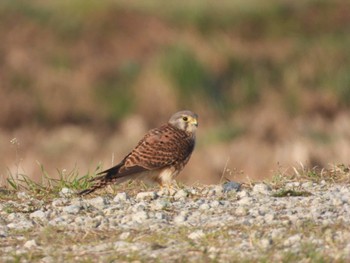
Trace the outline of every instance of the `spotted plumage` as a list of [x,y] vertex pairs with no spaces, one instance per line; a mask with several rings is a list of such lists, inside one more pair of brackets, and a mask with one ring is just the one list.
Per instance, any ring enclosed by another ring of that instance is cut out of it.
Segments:
[[198,116],[190,111],[181,111],[172,115],[168,123],[157,128],[151,130],[142,138],[134,149],[117,165],[98,174],[101,176],[91,179],[94,183],[92,187],[79,193],[81,195],[85,195],[113,183],[120,183],[132,179],[137,179],[155,182],[163,186],[169,186],[176,175],[182,170],[189,160],[195,145],[195,135],[198,124]]

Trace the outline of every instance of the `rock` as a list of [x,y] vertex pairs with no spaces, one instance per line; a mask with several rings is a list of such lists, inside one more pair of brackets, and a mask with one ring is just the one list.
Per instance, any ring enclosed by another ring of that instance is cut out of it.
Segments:
[[296,234],[292,236],[285,240],[283,243],[284,246],[292,246],[300,243],[301,239],[301,235],[300,234]]
[[157,193],[152,191],[153,192],[141,192],[136,195],[136,200],[152,200],[157,198]]
[[179,214],[180,215],[175,216],[173,220],[175,224],[182,224],[186,221],[187,221],[188,216],[186,212],[183,212]]
[[210,209],[210,205],[208,203],[204,203],[200,205],[199,208],[201,210],[209,210]]
[[253,201],[254,200],[250,197],[244,197],[237,201],[238,204],[243,205],[248,205],[252,203]]
[[220,202],[216,200],[215,200],[211,202],[210,203],[210,207],[212,208],[216,208],[220,206]]
[[17,198],[23,200],[29,200],[30,198],[30,196],[25,192],[21,192],[17,193]]
[[130,232],[124,232],[120,234],[119,237],[121,240],[125,240],[125,239],[129,238],[130,234]]
[[6,226],[10,229],[21,230],[28,230],[34,227],[33,223],[30,221],[26,220],[23,220],[19,221],[15,223],[10,223]]
[[52,206],[56,207],[65,206],[65,205],[69,204],[70,201],[68,199],[64,198],[60,198],[58,199],[54,199],[52,202]]
[[267,213],[264,217],[266,223],[271,224],[275,219],[275,214],[271,212],[269,213]]
[[250,196],[249,192],[245,191],[247,190],[243,190],[239,192],[238,191],[237,195],[239,198],[248,197]]
[[42,210],[38,210],[34,212],[29,215],[29,218],[32,219],[38,219],[42,221],[47,220],[45,212],[42,211]]
[[153,210],[162,210],[169,206],[170,206],[170,205],[169,201],[168,201],[164,199],[159,199],[155,200],[151,205],[150,208]]
[[199,239],[204,237],[205,235],[203,231],[204,230],[198,230],[196,231],[195,231],[189,234],[188,237],[190,239],[194,240]]
[[246,216],[248,214],[248,210],[246,208],[242,207],[238,207],[235,211],[235,214],[238,216]]
[[132,215],[132,220],[138,223],[142,223],[147,219],[149,218],[148,213],[145,211],[140,211]]
[[79,213],[81,209],[81,206],[77,205],[72,205],[64,207],[63,208],[63,212],[70,214],[73,214],[74,215]]
[[184,198],[188,197],[189,193],[183,189],[181,189],[175,193],[174,198],[175,200],[186,199]]
[[240,190],[241,184],[231,181],[227,182],[223,184],[223,189],[221,190],[225,193],[227,193],[233,191],[238,192]]
[[38,246],[37,245],[37,244],[35,240],[29,240],[25,242],[23,246],[24,248],[28,249],[32,249]]
[[60,197],[71,197],[74,193],[71,189],[64,187],[64,189],[63,187],[59,193]]
[[8,236],[8,227],[3,225],[0,225],[0,238],[4,238]]
[[271,191],[271,187],[265,184],[261,183],[257,184],[255,184],[253,188],[253,192],[256,193],[265,195],[269,195]]
[[273,241],[270,239],[263,238],[265,239],[261,239],[260,244],[262,248],[267,249],[273,244]]
[[303,183],[302,183],[301,187],[304,188],[311,188],[313,184],[312,182],[305,182]]
[[101,208],[108,204],[109,204],[109,203],[106,198],[100,197],[96,197],[91,199],[86,199],[85,202],[97,208]]
[[173,188],[161,188],[157,193],[158,196],[173,196],[175,195],[177,191]]
[[67,219],[66,221],[66,217],[62,216],[60,216],[55,218],[54,218],[48,222],[49,225],[54,226],[67,226],[68,224]]
[[122,193],[118,193],[114,198],[113,201],[117,203],[124,202],[125,202],[130,199],[128,195],[124,192],[120,192]]

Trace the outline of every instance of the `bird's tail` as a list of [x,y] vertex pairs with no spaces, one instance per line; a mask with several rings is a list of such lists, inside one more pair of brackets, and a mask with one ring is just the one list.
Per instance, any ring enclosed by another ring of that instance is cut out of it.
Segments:
[[117,181],[118,177],[115,176],[118,172],[120,168],[120,166],[119,165],[99,173],[97,174],[102,176],[100,176],[96,177],[89,180],[89,182],[94,182],[92,186],[89,188],[82,191],[78,193],[79,196],[83,196],[91,193],[98,189],[104,188],[104,187]]

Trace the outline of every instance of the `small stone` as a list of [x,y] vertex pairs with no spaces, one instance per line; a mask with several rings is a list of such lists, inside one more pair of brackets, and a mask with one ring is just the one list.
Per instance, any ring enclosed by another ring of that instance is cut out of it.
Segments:
[[23,247],[28,249],[32,249],[36,247],[37,247],[36,241],[34,240],[29,240],[25,242],[23,246]]
[[139,211],[132,215],[132,220],[138,223],[142,223],[147,219],[149,218],[148,213],[145,211]]
[[22,200],[30,199],[30,197],[27,193],[23,192],[19,192],[17,195],[17,199],[18,198]]
[[181,213],[176,216],[175,216],[173,220],[174,220],[174,223],[178,224],[182,224],[186,221],[187,221],[188,216],[187,212],[183,211]]
[[75,216],[74,222],[78,225],[84,225],[85,223],[85,217],[77,216],[76,218]]
[[69,202],[69,200],[64,198],[57,198],[59,199],[54,199],[52,202],[52,206],[57,207],[64,206],[68,204]]
[[213,189],[211,190],[215,191],[215,195],[219,195],[223,193],[224,191],[224,189],[223,185],[215,185]]
[[162,188],[156,193],[158,197],[159,196],[172,196],[176,194],[176,193],[175,189],[171,188]]
[[299,244],[301,240],[301,236],[299,234],[295,234],[297,235],[294,235],[285,240],[283,244],[285,245],[283,246],[292,246],[296,244]]
[[165,219],[166,218],[164,214],[160,212],[156,212],[154,215],[154,219],[155,218],[159,220]]
[[260,243],[261,247],[265,249],[269,248],[273,243],[274,242],[270,239],[265,239],[267,238],[263,239],[260,241]]
[[121,240],[126,240],[128,237],[129,239],[130,233],[131,232],[124,232],[120,234],[119,237]]
[[271,188],[271,187],[265,184],[261,183],[254,185],[253,190],[254,193],[262,194],[266,195],[270,194]]
[[311,182],[306,182],[302,183],[301,187],[304,188],[308,188],[312,187],[313,183]]
[[157,198],[157,193],[152,191],[153,192],[141,192],[136,195],[136,200],[152,200]]
[[252,203],[253,201],[254,200],[250,197],[244,197],[237,201],[238,204],[244,205],[248,205]]
[[7,237],[8,235],[8,228],[9,227],[0,225],[0,237],[3,238]]
[[239,207],[235,210],[235,214],[238,216],[246,216],[248,213],[247,209],[243,207]]
[[23,230],[28,230],[34,226],[32,222],[27,220],[22,220],[20,221],[15,223],[11,223],[6,226],[10,229]]
[[343,202],[341,198],[336,197],[335,196],[332,200],[333,205],[336,206],[342,206],[343,204]]
[[124,202],[130,199],[128,195],[124,192],[120,192],[122,193],[118,193],[114,198],[113,201],[117,203]]
[[204,230],[198,230],[196,231],[195,231],[188,235],[188,239],[189,238],[193,240],[199,239],[205,236],[204,232],[202,231]]
[[57,261],[52,257],[50,256],[44,256],[46,257],[41,258],[41,262],[46,263],[53,263]]
[[33,219],[37,219],[42,220],[42,221],[47,219],[46,216],[45,212],[42,211],[42,210],[38,210],[34,212],[29,215],[30,218]]
[[63,208],[63,212],[65,212],[69,214],[78,214],[80,212],[81,208],[81,206],[77,205],[72,205],[64,207]]
[[183,199],[187,197],[188,197],[189,193],[183,189],[180,189],[179,192],[178,190],[174,196],[175,201],[176,200]]
[[275,219],[275,214],[273,213],[269,213],[265,215],[264,218],[266,223],[272,223]]
[[230,181],[231,182],[227,182],[223,184],[223,192],[226,193],[233,191],[238,192],[240,190],[241,184],[240,184],[236,182]]
[[48,224],[54,226],[66,226],[68,224],[67,220],[67,216],[60,216],[58,217],[57,217],[49,221]]
[[143,201],[141,201],[141,202],[134,205],[131,209],[133,212],[145,211],[147,206],[147,204]]
[[201,210],[206,210],[210,209],[210,205],[208,203],[204,203],[200,205],[199,208]]
[[153,210],[162,210],[169,206],[170,204],[167,200],[163,199],[159,199],[155,200],[151,205],[150,208]]
[[215,200],[211,202],[210,205],[211,208],[215,208],[220,206],[220,202],[216,200]]
[[99,208],[103,207],[108,204],[108,200],[106,198],[100,197],[96,197],[91,199],[86,199],[85,202],[97,208]]
[[288,182],[290,183],[286,183],[285,187],[291,189],[293,189],[298,187],[302,184],[299,182]]
[[60,196],[63,197],[69,197],[73,195],[74,193],[71,189],[64,187],[64,189],[63,187],[59,193]]
[[248,192],[244,190],[239,192],[238,191],[237,195],[239,198],[248,197],[250,196],[249,192]]

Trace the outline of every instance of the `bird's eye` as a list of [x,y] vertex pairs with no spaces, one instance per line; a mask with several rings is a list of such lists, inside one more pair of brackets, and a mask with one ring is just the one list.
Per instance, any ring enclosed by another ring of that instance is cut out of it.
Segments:
[[181,119],[183,119],[183,121],[188,121],[188,117],[185,116]]

